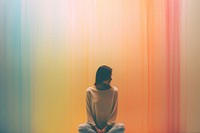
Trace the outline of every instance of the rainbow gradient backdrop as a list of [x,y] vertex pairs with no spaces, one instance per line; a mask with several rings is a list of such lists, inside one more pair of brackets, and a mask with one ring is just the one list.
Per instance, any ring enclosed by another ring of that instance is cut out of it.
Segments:
[[93,85],[97,68],[101,65],[105,64],[113,68],[113,77],[112,85],[117,86],[119,91],[119,109],[117,122],[123,122],[126,127],[126,133],[183,133],[200,132],[200,104],[197,103],[200,99],[200,56],[199,52],[200,48],[200,12],[200,0],[0,0],[0,133],[78,133],[78,125],[86,121],[85,96],[86,92],[86,88]]

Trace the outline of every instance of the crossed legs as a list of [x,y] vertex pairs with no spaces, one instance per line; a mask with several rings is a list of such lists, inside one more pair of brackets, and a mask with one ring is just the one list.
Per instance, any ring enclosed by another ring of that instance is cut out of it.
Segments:
[[[78,128],[79,132],[80,133],[96,133],[96,132],[92,127],[90,124],[84,123],[85,124],[80,124]],[[125,127],[123,123],[117,123],[112,126],[112,128],[106,133],[124,133],[125,129]]]

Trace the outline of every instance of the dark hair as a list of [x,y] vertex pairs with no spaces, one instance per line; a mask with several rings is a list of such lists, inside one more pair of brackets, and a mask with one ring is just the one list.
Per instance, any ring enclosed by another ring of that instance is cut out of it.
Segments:
[[105,65],[103,65],[99,67],[96,73],[96,78],[94,86],[95,85],[100,84],[104,81],[110,79],[111,79],[112,70],[113,69]]

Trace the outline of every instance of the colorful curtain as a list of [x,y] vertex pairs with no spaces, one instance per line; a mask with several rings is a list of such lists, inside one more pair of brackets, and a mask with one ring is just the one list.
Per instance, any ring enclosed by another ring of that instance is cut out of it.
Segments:
[[112,85],[118,87],[119,93],[119,109],[117,121],[125,124],[127,133],[181,133],[200,132],[199,124],[200,122],[200,106],[198,103],[200,93],[199,89],[200,85],[199,80],[200,57],[199,52],[200,15],[198,12],[200,8],[200,0],[195,0],[87,0],[0,0],[0,133],[78,133],[78,125],[86,121],[85,96],[86,92],[86,88],[93,85],[97,68],[101,65],[105,64],[113,68],[113,76]]

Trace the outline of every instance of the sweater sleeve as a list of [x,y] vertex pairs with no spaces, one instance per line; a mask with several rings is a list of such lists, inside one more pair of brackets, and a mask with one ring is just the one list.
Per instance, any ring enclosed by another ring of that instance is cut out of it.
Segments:
[[87,118],[87,123],[92,124],[90,125],[95,126],[96,125],[94,121],[94,118],[92,114],[91,102],[91,98],[90,93],[91,92],[87,91],[86,96],[86,104]]
[[115,124],[116,119],[117,115],[118,105],[118,92],[116,89],[114,96],[112,108],[112,110],[107,122],[107,125],[111,125]]

